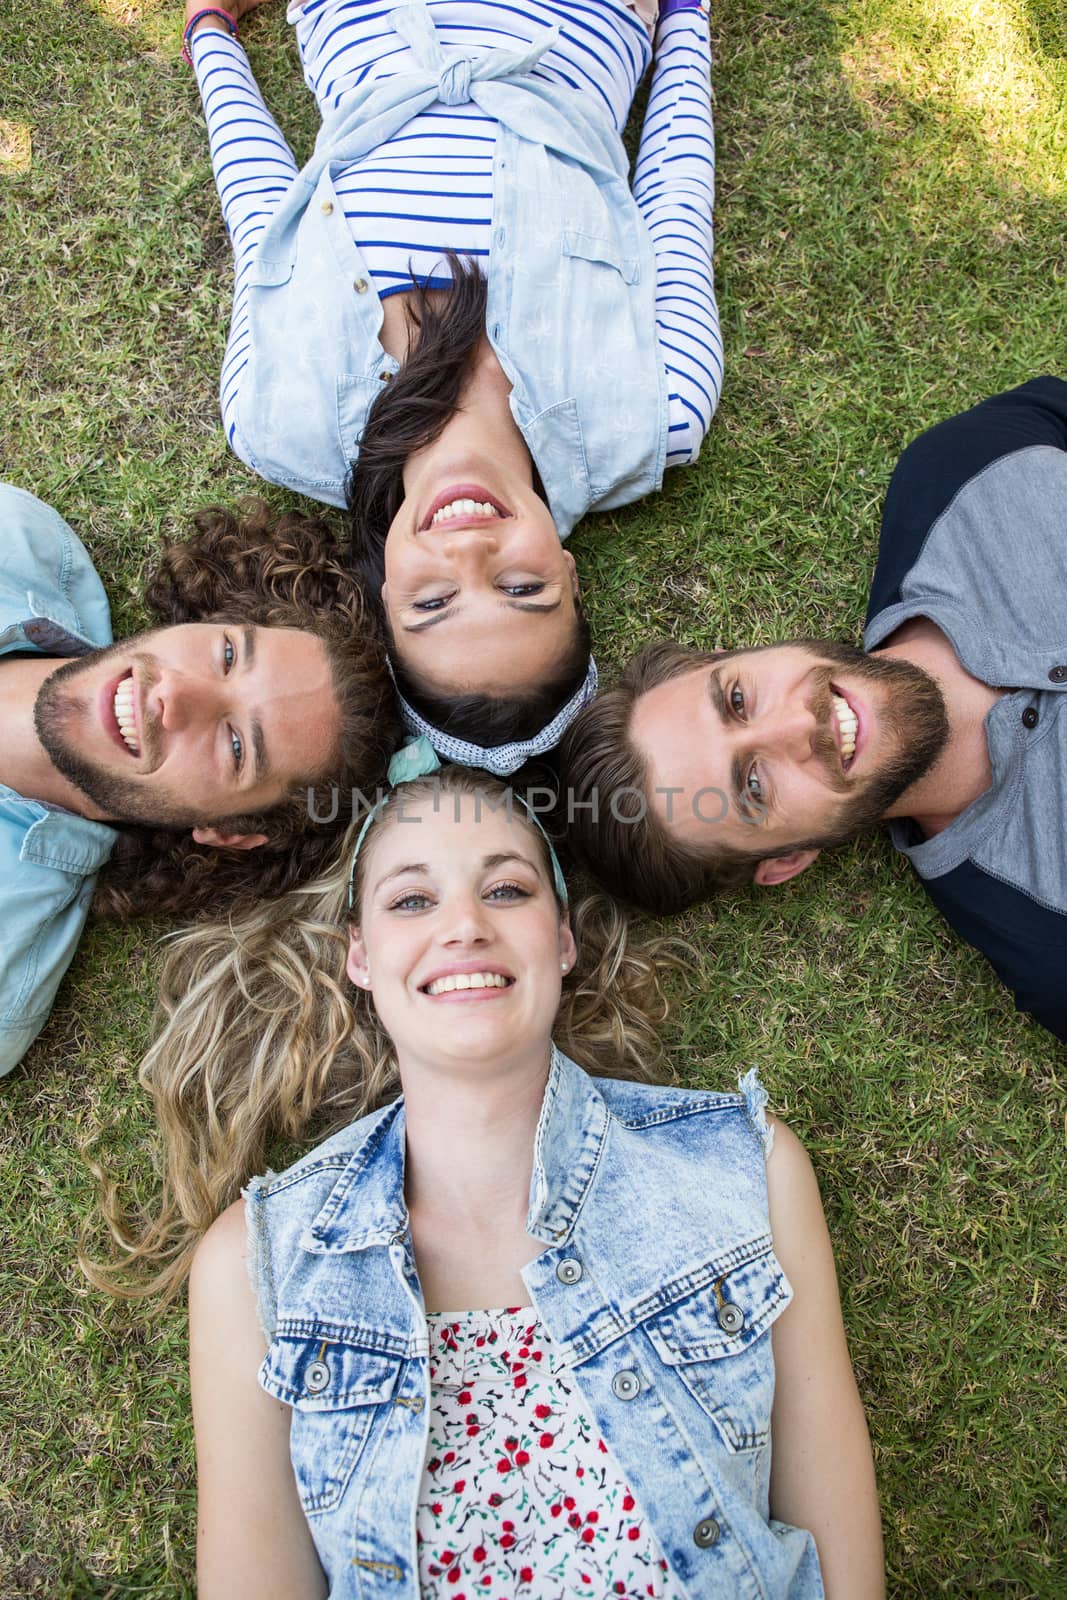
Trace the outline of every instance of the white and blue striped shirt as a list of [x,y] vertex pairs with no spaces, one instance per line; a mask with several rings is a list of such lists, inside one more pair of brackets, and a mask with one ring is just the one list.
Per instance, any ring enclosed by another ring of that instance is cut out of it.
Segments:
[[[634,195],[652,237],[657,265],[656,320],[669,398],[667,465],[695,460],[718,400],[722,376],[722,347],[712,275],[714,154],[707,23],[699,12],[682,10],[669,15],[659,27],[655,66],[634,178]],[[448,286],[444,251],[487,260],[491,225],[496,124],[473,102],[448,107],[437,101],[369,155],[345,168],[335,181],[348,224],[382,298],[409,288],[413,279]],[[235,255],[234,309],[221,382],[222,421],[232,442],[234,412],[248,355],[247,272],[263,230],[299,170],[287,143],[267,110],[240,45],[217,30],[200,30],[191,46],[207,120],[214,173]],[[526,45],[553,23],[560,25],[560,38],[542,57],[532,73],[597,98],[620,131],[651,52],[646,29],[629,8],[609,0],[428,0],[442,45],[468,53]],[[305,76],[323,114],[344,106],[346,96],[369,79],[385,78],[409,67],[409,48],[389,25],[390,0],[309,0],[292,8]]]

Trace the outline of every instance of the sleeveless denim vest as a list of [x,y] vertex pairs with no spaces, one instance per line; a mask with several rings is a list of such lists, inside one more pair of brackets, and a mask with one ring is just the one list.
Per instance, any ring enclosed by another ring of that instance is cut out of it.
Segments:
[[[545,1248],[523,1271],[530,1298],[651,1525],[680,1585],[693,1600],[816,1600],[824,1593],[812,1535],[769,1519],[770,1420],[774,1380],[770,1327],[792,1297],[768,1235],[762,1087],[750,1072],[737,1096],[594,1079],[556,1051],[536,1135],[528,1230]],[[333,1600],[418,1600],[415,1515],[428,1431],[428,1338],[404,1198],[404,1113],[399,1101],[335,1136],[283,1174],[256,1179],[246,1193],[252,1268],[269,1349],[258,1376],[265,1391],[292,1407],[291,1457],[299,1493]]]
[[537,78],[529,70],[556,36],[552,29],[525,51],[494,50],[473,58],[441,50],[427,7],[416,0],[390,11],[389,24],[411,47],[417,66],[386,80],[371,80],[322,123],[313,157],[293,182],[264,231],[249,271],[248,358],[230,442],[238,455],[262,477],[332,504],[345,505],[344,484],[370,405],[399,365],[379,344],[383,308],[334,188],[334,172],[383,144],[428,104],[473,101],[498,122],[493,181],[493,225],[488,269],[487,335],[512,387],[509,406],[537,467],[561,539],[588,509],[619,506],[660,488],[666,459],[667,396],[655,325],[655,262],[650,237],[628,186],[626,153],[613,124],[591,97]]

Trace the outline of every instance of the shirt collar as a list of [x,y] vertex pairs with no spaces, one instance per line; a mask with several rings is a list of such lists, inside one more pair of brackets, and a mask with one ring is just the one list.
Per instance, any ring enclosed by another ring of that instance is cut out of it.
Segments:
[[[85,876],[96,873],[112,853],[119,833],[105,824],[63,810],[48,809],[29,827],[20,847],[19,861]],[[39,810],[39,803],[34,803],[34,808]]]
[[[606,1104],[588,1075],[553,1045],[550,1069],[535,1137],[527,1231],[547,1244],[557,1244],[571,1232],[598,1163],[608,1116]],[[301,1242],[315,1254],[343,1253],[397,1243],[408,1233],[408,1215],[404,1192],[405,1117],[402,1098],[359,1124],[359,1135],[345,1168]]]

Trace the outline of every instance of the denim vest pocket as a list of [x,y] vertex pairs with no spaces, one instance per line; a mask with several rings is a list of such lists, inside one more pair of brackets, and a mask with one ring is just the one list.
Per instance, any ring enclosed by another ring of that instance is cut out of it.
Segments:
[[677,1374],[689,1392],[711,1419],[729,1451],[736,1453],[759,1449],[767,1443],[774,1386],[774,1367],[769,1333],[772,1324],[791,1299],[791,1289],[767,1241],[759,1253],[739,1263],[734,1250],[702,1275],[703,1284],[645,1323],[643,1328],[662,1362]]
[[640,279],[640,266],[636,257],[627,257],[621,251],[617,240],[575,229],[565,229],[562,235],[562,253],[570,258],[608,266],[620,273],[626,283],[635,285]]
[[260,1386],[292,1408],[290,1455],[303,1509],[309,1516],[335,1508],[344,1494],[370,1432],[378,1406],[390,1402],[398,1384],[404,1362],[358,1342],[359,1335],[323,1326],[321,1330],[303,1322],[291,1332],[281,1323],[259,1372]]

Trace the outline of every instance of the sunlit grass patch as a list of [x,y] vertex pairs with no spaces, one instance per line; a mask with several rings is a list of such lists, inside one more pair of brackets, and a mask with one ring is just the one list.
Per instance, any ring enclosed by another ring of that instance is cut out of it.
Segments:
[[922,109],[944,124],[956,118],[982,138],[991,160],[1011,169],[1039,193],[1051,197],[1067,194],[1067,111],[1064,104],[1067,64],[1044,55],[1038,33],[1015,0],[872,0],[859,11],[860,30],[840,56],[845,76],[856,95],[878,121],[886,118],[886,91]]
[[32,136],[30,124],[0,118],[0,175],[29,172],[32,164]]

